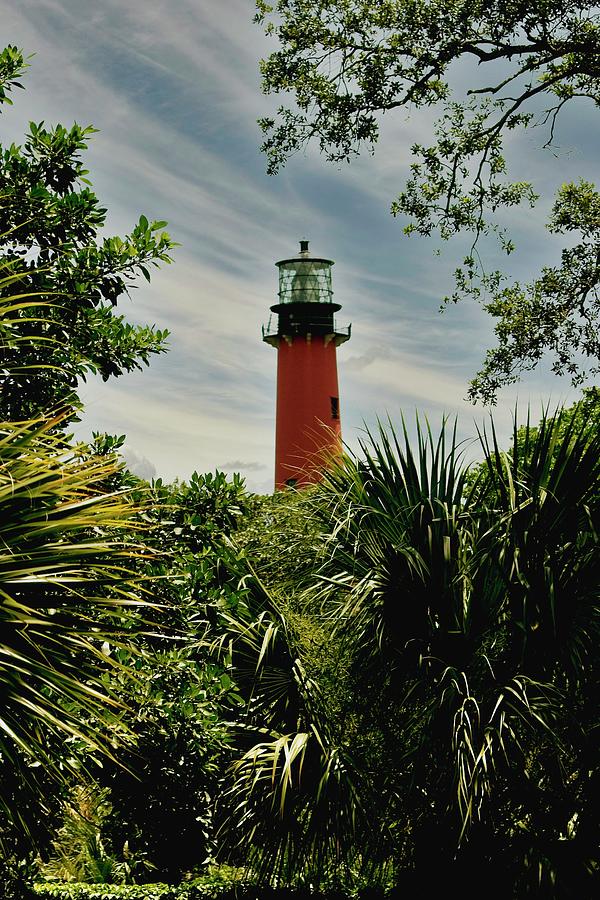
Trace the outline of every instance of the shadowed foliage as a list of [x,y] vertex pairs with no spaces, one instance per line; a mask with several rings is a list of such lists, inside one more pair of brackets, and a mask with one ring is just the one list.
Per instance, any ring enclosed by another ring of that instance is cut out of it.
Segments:
[[[270,863],[293,860],[293,872],[331,879],[376,861],[372,835],[387,847],[378,867],[394,866],[398,883],[414,872],[419,884],[429,884],[432,841],[436,849],[436,872],[459,884],[466,876],[479,880],[490,866],[499,867],[498,881],[507,896],[560,896],[575,887],[588,892],[599,869],[593,810],[598,797],[597,712],[592,699],[597,688],[598,578],[597,536],[600,489],[600,439],[594,426],[561,413],[515,431],[511,452],[501,452],[493,429],[480,437],[486,461],[479,478],[468,482],[454,435],[435,437],[418,425],[414,452],[405,426],[401,440],[390,426],[368,436],[357,457],[346,457],[325,478],[314,509],[326,530],[326,559],[309,594],[328,635],[325,655],[338,643],[346,647],[352,698],[341,715],[331,683],[328,695],[311,684],[311,696],[319,697],[296,730],[270,711],[281,730],[247,752],[236,769],[236,825]],[[353,809],[355,814],[336,824],[336,853],[313,855],[313,820],[334,784],[337,809]],[[262,641],[254,640],[254,653],[261,669],[274,620],[269,611]],[[278,622],[278,632],[300,673],[302,652]],[[307,763],[310,740],[317,751],[318,763]],[[255,706],[270,710],[259,692]],[[368,809],[369,829],[359,814]]]

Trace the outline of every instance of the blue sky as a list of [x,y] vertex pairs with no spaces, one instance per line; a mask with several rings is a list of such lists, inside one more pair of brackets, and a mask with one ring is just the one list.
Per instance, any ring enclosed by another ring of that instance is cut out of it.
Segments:
[[[256,119],[272,111],[278,100],[261,96],[257,61],[274,46],[253,23],[252,0],[22,0],[3,9],[4,39],[34,54],[24,86],[0,121],[2,143],[20,140],[29,121],[94,124],[99,130],[86,157],[94,188],[109,212],[108,232],[127,232],[141,215],[168,220],[170,233],[180,244],[173,265],[163,269],[122,303],[122,311],[132,320],[171,329],[170,354],[155,359],[149,369],[105,383],[91,381],[82,389],[87,412],[77,434],[85,439],[93,429],[128,434],[128,457],[143,475],[155,472],[168,480],[218,468],[241,471],[252,490],[272,489],[276,352],[260,341],[260,328],[277,296],[276,260],[295,254],[300,237],[310,239],[312,253],[334,259],[334,298],[344,306],[339,320],[353,322],[353,339],[338,351],[343,431],[346,441],[354,447],[364,423],[372,424],[377,416],[412,417],[417,408],[437,424],[443,413],[459,416],[459,435],[470,437],[486,412],[465,402],[467,384],[492,342],[491,323],[475,305],[463,304],[439,315],[439,299],[451,289],[451,274],[461,250],[451,244],[435,257],[436,242],[402,235],[402,223],[389,216],[390,203],[399,192],[410,163],[409,148],[416,140],[428,140],[432,115],[390,116],[383,124],[381,142],[373,158],[368,153],[349,166],[328,166],[314,151],[295,157],[278,177],[267,177]],[[584,101],[565,114],[557,134],[558,151],[542,151],[542,129],[511,138],[507,151],[515,177],[533,180],[544,197],[535,211],[513,211],[510,222],[519,247],[510,263],[515,276],[526,278],[554,259],[559,243],[542,229],[553,191],[564,181],[581,177],[596,180],[599,128]],[[569,382],[541,369],[501,394],[495,416],[501,435],[508,435],[515,402],[523,409],[575,398]],[[470,75],[458,72],[457,86]]]

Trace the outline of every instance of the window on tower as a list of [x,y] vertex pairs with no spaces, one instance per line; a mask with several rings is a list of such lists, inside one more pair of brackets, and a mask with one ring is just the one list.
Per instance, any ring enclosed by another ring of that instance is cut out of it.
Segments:
[[335,420],[339,419],[339,397],[330,397],[331,405],[331,418]]

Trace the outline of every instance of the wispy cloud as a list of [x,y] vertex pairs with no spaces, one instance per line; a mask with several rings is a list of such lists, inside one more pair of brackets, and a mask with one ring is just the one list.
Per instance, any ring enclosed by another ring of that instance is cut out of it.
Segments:
[[239,460],[223,462],[218,468],[228,471],[233,471],[256,472],[261,471],[265,469],[265,464],[260,462]]
[[121,454],[125,462],[128,469],[135,475],[145,480],[149,481],[156,477],[156,467],[144,454],[138,453],[132,446],[126,445],[122,448]]

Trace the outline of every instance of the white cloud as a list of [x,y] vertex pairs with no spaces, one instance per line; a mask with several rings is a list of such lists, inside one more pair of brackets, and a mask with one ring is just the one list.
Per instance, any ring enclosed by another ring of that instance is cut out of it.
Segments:
[[135,449],[128,445],[124,445],[121,451],[121,454],[129,470],[138,477],[149,481],[156,477],[156,467],[147,457],[142,454],[138,453]]
[[245,472],[252,472],[261,471],[265,468],[265,464],[261,462],[238,460],[223,462],[218,468],[228,471]]

